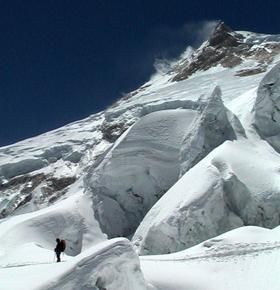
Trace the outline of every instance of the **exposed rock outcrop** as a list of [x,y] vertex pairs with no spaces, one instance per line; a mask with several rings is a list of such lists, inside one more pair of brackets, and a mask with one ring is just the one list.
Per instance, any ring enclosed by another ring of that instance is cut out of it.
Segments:
[[221,21],[220,21],[215,28],[213,32],[208,41],[210,46],[218,48],[225,47],[235,47],[241,44],[244,38],[242,35],[235,32],[223,22]]
[[173,81],[180,81],[188,78],[194,73],[198,71],[205,71],[212,67],[220,65],[226,68],[233,68],[243,63],[244,59],[251,59],[256,62],[255,67],[240,70],[235,74],[238,76],[245,76],[260,73],[267,69],[268,64],[272,62],[274,56],[280,52],[280,47],[279,43],[268,42],[258,46],[255,40],[247,39],[241,34],[234,31],[220,21],[217,25],[207,42],[206,42],[186,60],[181,62],[178,66],[175,66],[174,70],[176,74],[173,78]]
[[[31,175],[23,175],[15,177],[11,179],[7,182],[3,184],[0,184],[0,190],[2,195],[7,197],[0,202],[0,218],[2,218],[12,214],[17,210],[24,206],[28,203],[32,201],[34,204],[39,205],[45,203],[49,203],[53,202],[59,198],[65,193],[65,189],[70,185],[76,181],[76,177],[74,176],[57,178],[52,176],[46,175],[42,173]],[[36,194],[33,193],[36,191]],[[8,197],[11,195],[11,198]]]

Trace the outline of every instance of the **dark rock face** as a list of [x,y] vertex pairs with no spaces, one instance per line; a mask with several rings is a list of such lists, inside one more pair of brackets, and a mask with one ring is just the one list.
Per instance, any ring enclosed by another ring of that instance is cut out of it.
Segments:
[[209,45],[213,47],[219,48],[224,47],[235,47],[241,44],[243,42],[241,42],[244,37],[242,35],[235,32],[230,28],[223,23],[224,22],[219,22],[209,39]]
[[255,46],[255,41],[246,41],[242,35],[235,32],[222,22],[219,22],[208,41],[204,46],[193,53],[192,57],[179,65],[180,66],[175,67],[176,74],[172,81],[180,81],[186,79],[194,73],[198,71],[204,71],[215,66],[220,65],[226,68],[232,68],[241,64],[244,58],[248,59],[249,58],[255,59],[260,65],[249,70],[238,71],[236,75],[241,77],[259,73],[266,71],[267,65],[273,60],[273,56],[280,52],[280,47],[279,43],[268,42],[261,46]]
[[[26,192],[31,191],[35,188],[44,180],[45,180],[45,175],[41,173],[42,174],[32,175],[34,176],[27,175],[23,175],[16,177],[12,178],[9,182],[2,184],[0,184],[0,190],[2,191],[13,187],[17,187],[23,185],[25,185],[24,186],[23,190]],[[32,184],[29,186],[27,186],[28,183]]]
[[266,68],[264,67],[256,67],[258,68],[247,69],[241,70],[236,73],[236,76],[240,76],[240,77],[244,76],[248,76],[258,74],[266,71]]
[[101,131],[103,135],[103,139],[111,143],[115,142],[122,134],[123,133],[127,130],[130,125],[131,124],[121,123],[112,123],[104,121],[103,125],[102,123]]
[[0,185],[1,194],[6,192],[7,194],[11,190],[20,192],[8,201],[4,202],[0,206],[0,218],[3,218],[12,213],[17,209],[32,200],[32,192],[39,184],[45,180],[45,174],[37,174],[32,176],[28,175],[24,175],[12,178],[9,182]]
[[[6,200],[2,203],[0,203],[0,218],[3,218],[11,214],[32,200],[36,203],[39,204],[47,202],[48,203],[54,202],[56,200],[64,194],[67,187],[76,181],[76,176],[69,177],[55,178],[51,176],[47,176],[42,173],[32,175],[24,175],[15,177],[10,180],[6,183],[0,185],[0,193],[4,194],[8,197],[10,192],[18,192],[17,194]],[[39,196],[33,196],[33,192],[39,185],[42,185]]]
[[42,198],[47,200],[50,204],[51,203],[55,201],[60,197],[65,194],[65,190],[68,186],[72,184],[76,181],[76,177],[72,176],[73,177],[67,177],[57,178],[51,177],[47,179],[47,186],[43,187],[42,190]]

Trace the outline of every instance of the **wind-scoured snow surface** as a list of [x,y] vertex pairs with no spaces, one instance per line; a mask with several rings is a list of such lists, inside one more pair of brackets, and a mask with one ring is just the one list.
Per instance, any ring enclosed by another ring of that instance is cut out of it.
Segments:
[[[72,289],[93,290],[140,289],[169,290],[191,289],[196,290],[252,289],[257,290],[280,289],[278,278],[280,237],[280,154],[280,99],[280,37],[246,32],[235,32],[220,22],[210,37],[198,50],[187,49],[177,62],[170,64],[169,69],[158,72],[144,85],[123,97],[105,111],[44,134],[0,149],[0,290]],[[54,250],[56,237],[66,239],[67,247],[61,263],[55,263]],[[131,238],[132,243],[125,239],[119,236]]]

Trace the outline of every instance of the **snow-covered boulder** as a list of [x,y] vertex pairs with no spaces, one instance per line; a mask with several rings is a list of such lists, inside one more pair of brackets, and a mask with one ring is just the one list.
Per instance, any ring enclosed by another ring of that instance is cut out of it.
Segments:
[[141,254],[149,254],[168,253],[184,249],[234,228],[244,225],[257,225],[271,228],[280,224],[280,180],[279,167],[280,157],[270,146],[263,142],[254,143],[245,139],[233,142],[228,141],[214,150],[204,159],[186,173],[154,206],[147,214],[134,235],[133,241]]
[[254,117],[254,124],[257,130],[261,137],[268,141],[274,148],[276,150],[280,153],[280,63],[271,69],[265,76],[259,85],[255,105],[253,109]]
[[224,105],[221,97],[222,93],[218,85],[213,91],[209,98],[208,98],[206,106],[201,109],[201,114],[198,114],[196,118],[190,127],[188,132],[185,137],[181,149],[181,169],[180,174],[182,175],[202,159],[210,152],[227,140],[236,140],[237,135],[246,136],[243,128],[237,117],[228,110]]
[[88,187],[88,193],[92,194],[94,201],[95,214],[99,221],[103,231],[111,237],[122,235],[126,236],[132,233],[136,228],[146,213],[161,196],[178,180],[180,167],[179,155],[182,141],[184,136],[197,113],[196,111],[183,109],[159,111],[149,114],[140,119],[135,125],[118,140],[114,147],[106,156],[97,169],[93,168],[89,173],[85,180]]

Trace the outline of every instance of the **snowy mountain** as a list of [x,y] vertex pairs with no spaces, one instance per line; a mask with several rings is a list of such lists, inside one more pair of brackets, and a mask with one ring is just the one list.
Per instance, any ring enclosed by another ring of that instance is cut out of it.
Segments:
[[[280,284],[277,278],[280,215],[280,177],[279,172],[280,152],[280,35],[268,35],[232,30],[220,21],[210,36],[198,49],[188,48],[177,61],[170,63],[167,70],[159,71],[145,84],[138,89],[127,94],[106,110],[48,133],[0,148],[0,274],[1,278],[0,289],[136,289],[176,290],[181,289],[280,289]],[[53,252],[56,237],[63,237],[68,244],[61,264],[53,264]],[[12,279],[16,274],[23,282]]]

